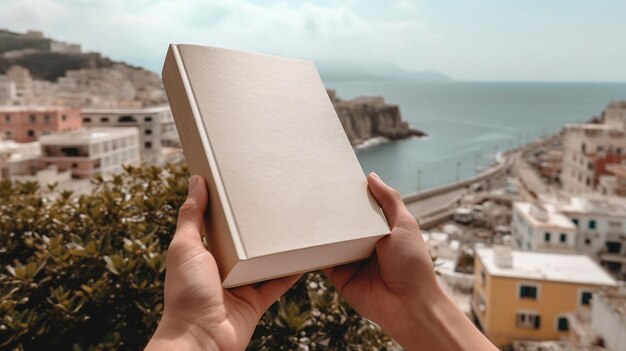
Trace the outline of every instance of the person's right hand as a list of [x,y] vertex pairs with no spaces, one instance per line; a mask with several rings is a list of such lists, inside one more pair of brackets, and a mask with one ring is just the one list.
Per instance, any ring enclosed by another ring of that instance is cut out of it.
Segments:
[[392,232],[377,242],[374,255],[365,261],[323,270],[339,293],[359,314],[379,324],[382,329],[408,350],[477,350],[492,349],[493,347],[447,296],[440,287],[435,275],[431,258],[416,221],[405,206],[399,193],[387,185],[374,173],[370,173],[367,179],[370,191],[381,206]]

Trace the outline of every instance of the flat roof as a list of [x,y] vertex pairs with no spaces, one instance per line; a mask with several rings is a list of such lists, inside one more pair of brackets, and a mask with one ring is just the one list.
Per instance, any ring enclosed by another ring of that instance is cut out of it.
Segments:
[[559,211],[567,213],[604,215],[611,216],[626,216],[626,199],[615,196],[610,196],[595,194],[588,194],[584,196],[575,196],[568,199],[564,202],[558,203],[555,206]]
[[546,218],[545,222],[535,217],[531,212],[532,207],[537,205],[526,202],[515,202],[514,206],[532,226],[539,228],[554,228],[568,230],[576,230],[576,227],[570,219],[564,215],[555,211],[551,206],[544,206],[543,210],[545,211]]
[[476,248],[476,254],[489,274],[501,277],[526,279],[595,285],[617,286],[617,282],[598,264],[589,257],[581,254],[550,253],[546,252],[520,251],[512,251],[512,268],[504,268],[496,265],[494,259],[495,254],[493,248]]
[[155,113],[164,111],[168,111],[170,109],[169,105],[158,105],[160,106],[155,106],[136,108],[86,108],[82,109],[83,114],[126,114],[130,115],[137,114]]
[[59,132],[41,136],[39,140],[42,145],[71,145],[82,144],[104,140],[112,140],[132,135],[138,135],[138,129],[135,127],[95,127],[63,132]]
[[24,111],[35,112],[55,111],[64,110],[79,110],[75,108],[60,106],[52,106],[30,105],[5,105],[0,107],[0,113],[15,112],[26,112]]

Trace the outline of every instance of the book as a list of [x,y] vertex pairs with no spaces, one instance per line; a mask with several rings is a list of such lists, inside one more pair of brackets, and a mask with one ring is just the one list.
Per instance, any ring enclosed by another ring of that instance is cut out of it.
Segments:
[[371,255],[377,240],[389,233],[389,227],[379,205],[368,190],[366,179],[313,62],[304,60],[195,45],[171,44],[168,50],[162,72],[162,78],[190,172],[206,179],[209,191],[209,204],[204,227],[209,250],[215,257],[224,287],[232,287],[365,259]]

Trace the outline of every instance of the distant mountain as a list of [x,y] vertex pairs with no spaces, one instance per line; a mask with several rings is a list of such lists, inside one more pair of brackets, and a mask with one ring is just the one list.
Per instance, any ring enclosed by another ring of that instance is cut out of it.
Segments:
[[79,44],[71,44],[44,37],[42,32],[30,31],[26,33],[18,33],[0,29],[0,74],[4,74],[10,66],[17,65],[28,68],[33,77],[39,79],[53,81],[62,76],[69,70],[76,70],[84,68],[106,68],[111,67],[115,64],[122,64],[134,69],[142,69],[122,62],[117,62],[103,56],[99,53],[83,53]]
[[362,81],[385,80],[431,82],[436,82],[451,81],[451,78],[439,72],[433,71],[408,71],[391,62],[378,61],[353,62],[337,60],[319,60],[315,62],[322,78],[325,81],[353,81],[358,80]]

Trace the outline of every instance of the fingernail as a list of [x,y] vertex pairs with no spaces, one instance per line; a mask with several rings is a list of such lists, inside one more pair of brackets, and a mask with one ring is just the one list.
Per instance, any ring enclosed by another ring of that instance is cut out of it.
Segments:
[[371,172],[370,174],[377,179],[382,181],[382,180],[375,172]]
[[195,188],[198,183],[198,176],[194,175],[189,178],[188,193],[189,194],[191,194]]

